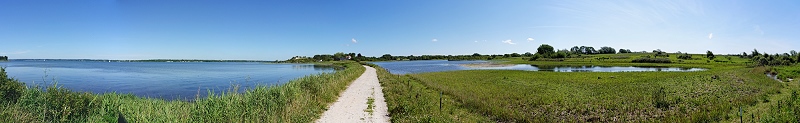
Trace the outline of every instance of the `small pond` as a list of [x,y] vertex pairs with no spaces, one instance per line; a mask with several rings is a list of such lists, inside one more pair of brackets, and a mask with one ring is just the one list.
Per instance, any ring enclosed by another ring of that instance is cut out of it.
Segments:
[[457,61],[435,60],[427,60],[423,61],[405,61],[383,62],[371,62],[388,70],[394,74],[405,74],[414,73],[435,72],[444,71],[467,70],[493,69],[510,70],[542,71],[559,72],[633,72],[656,71],[661,71],[686,72],[707,70],[702,68],[688,68],[666,67],[646,67],[624,66],[538,66],[525,64],[505,65],[492,64],[487,61]]

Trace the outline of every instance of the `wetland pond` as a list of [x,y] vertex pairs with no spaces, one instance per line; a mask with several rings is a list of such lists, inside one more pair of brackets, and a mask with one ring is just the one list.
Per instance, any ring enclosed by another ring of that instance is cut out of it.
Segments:
[[279,85],[294,79],[308,75],[335,71],[333,67],[308,64],[275,64],[256,62],[109,62],[87,61],[14,60],[7,62],[0,62],[0,67],[5,67],[9,77],[14,77],[27,85],[52,86],[56,81],[58,85],[74,91],[84,92],[101,93],[115,92],[120,93],[128,93],[143,97],[159,98],[170,100],[193,100],[196,96],[205,97],[211,91],[218,94],[229,89],[232,84],[238,85],[242,88],[251,88],[257,85]]
[[667,67],[648,67],[626,66],[538,66],[526,64],[496,64],[486,61],[458,61],[436,60],[422,60],[420,61],[404,61],[382,62],[370,62],[385,68],[393,74],[408,74],[430,72],[450,71],[461,70],[480,70],[484,69],[503,70],[514,70],[537,71],[560,72],[640,72],[653,71],[676,72],[681,72],[702,71],[707,69],[701,68],[689,68]]

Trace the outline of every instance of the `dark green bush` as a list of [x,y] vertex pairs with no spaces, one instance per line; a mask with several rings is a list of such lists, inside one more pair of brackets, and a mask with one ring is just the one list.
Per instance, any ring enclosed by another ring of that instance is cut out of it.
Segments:
[[23,92],[25,88],[25,87],[24,83],[18,82],[16,79],[10,78],[7,75],[4,68],[0,68],[0,104],[11,103],[15,103],[19,99]]
[[678,58],[679,59],[689,60],[692,59],[692,56],[687,53],[681,55],[679,55]]

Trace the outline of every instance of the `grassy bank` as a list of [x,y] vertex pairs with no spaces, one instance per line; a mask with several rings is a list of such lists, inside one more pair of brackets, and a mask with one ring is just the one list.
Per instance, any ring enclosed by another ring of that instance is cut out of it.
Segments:
[[[440,122],[444,123],[461,122],[469,122],[473,123],[480,122],[492,122],[490,118],[484,116],[473,112],[466,108],[463,108],[463,104],[449,95],[441,95],[440,91],[435,90],[424,86],[419,81],[415,80],[409,76],[401,75],[393,75],[386,70],[376,65],[367,64],[376,68],[379,80],[383,88],[384,96],[386,100],[392,122],[406,123],[427,122]],[[440,106],[440,98],[441,100],[441,109]]]
[[236,93],[232,90],[227,93],[211,94],[207,97],[198,99],[193,102],[177,101],[167,101],[159,99],[142,98],[127,94],[106,93],[102,94],[93,94],[85,92],[74,92],[57,86],[25,88],[22,82],[7,77],[3,68],[0,89],[0,104],[0,120],[14,122],[117,122],[119,115],[123,115],[126,120],[136,122],[313,122],[324,111],[328,104],[335,101],[339,93],[345,89],[347,85],[361,75],[365,69],[355,62],[334,63],[345,68],[334,73],[326,73],[311,75],[293,80],[285,84],[272,86],[262,85],[248,90],[243,93]]

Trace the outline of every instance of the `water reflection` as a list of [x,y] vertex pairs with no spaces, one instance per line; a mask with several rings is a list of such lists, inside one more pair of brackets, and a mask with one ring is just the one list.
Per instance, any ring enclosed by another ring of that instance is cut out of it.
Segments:
[[332,65],[326,65],[308,64],[301,64],[299,65],[293,65],[292,68],[298,70],[311,69],[319,71],[330,70],[340,70],[344,68],[334,66]]
[[384,68],[395,74],[420,73],[427,72],[452,71],[457,70],[477,70],[490,69],[513,70],[538,71],[557,72],[641,72],[646,71],[669,72],[681,72],[702,71],[707,69],[699,68],[662,67],[631,66],[598,66],[588,65],[584,66],[576,65],[571,66],[555,65],[530,65],[526,64],[504,65],[493,64],[486,61],[445,61],[432,60],[428,61],[411,61],[389,62],[372,62]]
[[[655,71],[659,72],[666,71],[681,71],[685,72],[690,71],[700,71],[706,69],[698,68],[687,68],[665,67],[653,67],[631,66],[624,67],[622,66],[564,66],[540,65],[528,65],[528,68],[522,67],[516,67],[512,70],[518,70],[539,71],[562,72],[625,72],[648,71]],[[496,68],[489,67],[485,68],[479,68],[482,69],[507,69],[505,68]]]

